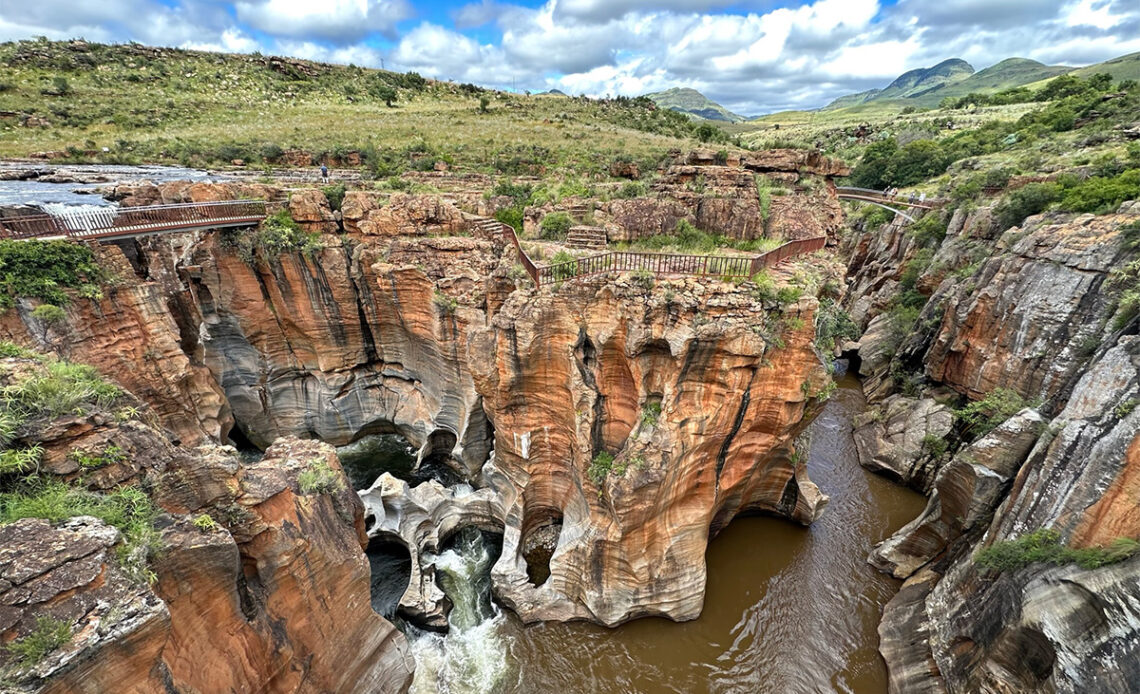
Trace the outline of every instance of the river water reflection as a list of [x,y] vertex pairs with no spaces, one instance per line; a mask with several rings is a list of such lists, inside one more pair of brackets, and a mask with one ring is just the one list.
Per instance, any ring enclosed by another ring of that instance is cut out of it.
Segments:
[[[511,674],[502,690],[512,692],[603,693],[797,693],[842,692],[880,694],[886,692],[886,669],[877,651],[877,626],[883,606],[901,583],[872,569],[865,561],[870,547],[916,516],[926,503],[922,496],[865,471],[858,464],[851,432],[853,417],[865,408],[856,380],[848,377],[812,425],[812,441],[808,464],[810,476],[832,500],[822,517],[808,529],[768,516],[737,519],[711,542],[707,555],[709,585],[701,618],[682,624],[660,619],[636,620],[613,630],[581,623],[526,626],[508,614],[500,631]],[[470,691],[461,686],[449,687],[452,692]]]

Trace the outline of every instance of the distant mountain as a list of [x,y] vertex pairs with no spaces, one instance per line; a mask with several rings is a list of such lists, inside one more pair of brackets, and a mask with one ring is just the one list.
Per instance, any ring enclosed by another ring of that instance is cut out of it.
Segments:
[[923,94],[931,90],[964,80],[974,74],[975,70],[968,62],[960,59],[948,59],[932,67],[915,69],[902,74],[873,98],[879,100],[893,98],[912,98]]
[[688,88],[674,88],[664,91],[644,95],[662,108],[668,108],[697,118],[734,123],[746,121],[745,118],[726,109],[719,104],[710,100],[698,91]]
[[567,97],[567,94],[558,89],[552,89],[544,92],[540,92],[535,95],[542,96],[546,95],[551,96],[556,96]]
[[872,89],[866,91],[839,97],[820,110],[831,110],[859,105],[872,100],[884,90],[881,89]]
[[989,93],[1042,81],[1074,70],[1065,66],[1050,66],[1025,58],[1010,58],[977,72],[969,63],[960,59],[946,60],[932,67],[912,70],[901,75],[884,89],[867,91],[838,98],[821,110],[834,110],[872,102],[895,101],[901,104],[922,107],[936,107],[944,98],[964,96],[972,92]]

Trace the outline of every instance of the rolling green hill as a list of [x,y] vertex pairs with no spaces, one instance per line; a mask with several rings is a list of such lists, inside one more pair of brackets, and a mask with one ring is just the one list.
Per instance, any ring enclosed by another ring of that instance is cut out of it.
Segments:
[[402,73],[260,55],[232,55],[130,44],[106,45],[82,41],[44,40],[0,43],[0,157],[25,157],[34,152],[62,152],[69,160],[117,163],[162,162],[201,166],[241,160],[251,166],[280,162],[286,150],[302,150],[316,155],[361,152],[366,165],[382,176],[441,160],[461,169],[501,172],[570,169],[580,172],[603,172],[618,155],[654,163],[670,149],[692,147],[698,134],[722,143],[726,137],[721,131],[697,133],[700,124],[687,116],[631,99],[601,100],[499,92],[474,85],[428,80],[415,73]]
[[1106,73],[1111,74],[1115,81],[1129,80],[1140,80],[1140,51],[1108,60],[1104,62],[1073,70],[1071,74],[1085,78],[1097,73]]
[[665,91],[647,94],[645,96],[661,107],[669,109],[707,120],[722,121],[732,123],[743,122],[745,118],[726,109],[722,106],[712,101],[696,90],[688,88],[673,88]]
[[[960,97],[972,93],[991,93],[1038,82],[1072,71],[1070,67],[1045,65],[1039,62],[1022,58],[1010,58],[977,72],[965,61],[958,59],[947,60],[932,67],[909,71],[901,75],[883,90],[876,89],[840,97],[821,109],[831,111],[853,107],[872,102],[888,102],[896,105],[899,109],[911,106],[922,108],[936,108],[945,97]],[[1093,70],[1096,65],[1082,70]]]

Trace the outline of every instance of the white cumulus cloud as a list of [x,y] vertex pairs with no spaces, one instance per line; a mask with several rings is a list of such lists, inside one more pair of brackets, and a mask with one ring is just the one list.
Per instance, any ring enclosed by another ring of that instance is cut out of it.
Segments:
[[413,16],[412,6],[404,0],[323,0],[317,3],[310,0],[244,0],[236,3],[235,8],[238,20],[270,35],[294,38],[318,39],[343,44],[358,41],[373,33],[394,36],[396,23]]

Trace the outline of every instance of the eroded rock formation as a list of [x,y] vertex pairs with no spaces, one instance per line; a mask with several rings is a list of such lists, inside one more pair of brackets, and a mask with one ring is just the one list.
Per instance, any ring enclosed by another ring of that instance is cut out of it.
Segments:
[[[1109,321],[1115,308],[1112,274],[1128,251],[1117,230],[1136,219],[1133,205],[1126,203],[1115,215],[1045,214],[1003,232],[990,209],[958,210],[950,220],[946,240],[925,241],[929,251],[900,223],[857,237],[851,248],[853,283],[847,306],[865,332],[858,345],[868,395],[881,414],[865,417],[860,451],[869,467],[887,467],[908,481],[933,480],[929,504],[921,515],[875,549],[870,561],[907,582],[884,610],[880,648],[889,666],[891,692],[1130,692],[1137,678],[1136,634],[1140,632],[1136,558],[1096,569],[1031,561],[1000,572],[977,563],[979,551],[1039,530],[1056,531],[1060,544],[1072,548],[1105,547],[1122,538],[1134,540],[1140,536],[1134,481],[1139,420],[1135,416],[1139,340]],[[936,433],[921,411],[936,402],[982,398],[1000,388],[1012,391],[1039,409],[1025,409],[977,441],[954,452],[962,427],[949,428],[939,456],[912,444]],[[896,297],[905,290],[930,297],[913,324],[899,325]]]
[[[1140,660],[1135,635],[1140,622],[1138,558],[1095,569],[1037,563],[1000,574],[978,567],[967,553],[961,560],[917,574],[885,608],[882,628],[884,654],[892,667],[892,691],[943,691],[1106,692],[1129,691],[1140,674]],[[1130,491],[1136,468],[1134,452],[1140,445],[1140,414],[1120,408],[1140,395],[1140,338],[1126,337],[1094,364],[1075,387],[1072,398],[1057,419],[1058,431],[1039,440],[986,532],[982,547],[1045,527],[1058,531],[1062,542],[1078,547],[1109,544],[1113,539],[1140,537],[1140,515]],[[935,665],[919,689],[918,675],[928,664]],[[909,635],[929,634],[929,648]]]
[[[599,280],[533,290],[508,277],[515,258],[500,242],[457,236],[421,235],[420,226],[448,234],[458,222],[443,202],[436,217],[419,217],[395,198],[378,209],[367,195],[349,194],[343,215],[362,233],[322,237],[323,247],[312,252],[246,256],[232,233],[167,235],[140,240],[134,266],[107,250],[122,271],[142,274],[129,290],[110,288],[102,302],[77,300],[69,311],[74,325],[97,324],[96,311],[116,309],[139,325],[116,324],[119,334],[140,334],[135,349],[148,350],[143,324],[156,326],[186,371],[211,377],[204,391],[182,392],[168,382],[189,383],[156,358],[154,369],[129,373],[167,425],[187,439],[226,436],[261,447],[290,434],[344,445],[369,434],[399,432],[420,450],[419,459],[443,459],[475,486],[495,493],[472,522],[504,533],[503,553],[493,572],[496,593],[525,619],[586,619],[611,624],[654,613],[687,620],[700,612],[705,584],[704,553],[708,538],[741,512],[765,511],[808,524],[825,503],[791,446],[809,406],[830,380],[812,346],[816,300],[810,296],[782,308],[756,300],[746,286],[690,280],[668,281],[650,291],[638,282]],[[79,331],[61,335],[59,348],[114,373],[126,370],[95,336]],[[409,592],[404,612],[439,622],[442,612],[428,586],[430,566],[422,565],[421,600]],[[7,334],[25,343],[32,338],[27,315],[7,317]],[[408,543],[417,558],[437,548],[439,529]],[[409,497],[404,507],[417,506],[438,522],[439,505]],[[375,533],[398,508],[375,513]],[[547,547],[549,563],[529,557],[539,544]],[[314,212],[303,223],[324,225],[324,212]],[[310,199],[294,193],[291,208]]]
[[[71,485],[105,491],[126,484],[146,492],[158,509],[161,551],[142,566],[125,548],[121,530],[90,516],[55,523],[31,517],[0,526],[0,638],[5,643],[26,639],[50,624],[68,634],[40,660],[15,663],[16,651],[0,650],[0,669],[5,670],[5,691],[150,693],[155,691],[400,692],[411,682],[412,665],[403,636],[371,610],[362,504],[346,482],[332,447],[318,442],[281,438],[259,463],[242,463],[232,449],[210,444],[194,449],[176,446],[151,427],[134,419],[129,409],[67,416],[21,430],[21,445],[41,444],[45,451],[44,476],[70,480]],[[116,457],[80,471],[69,468],[67,451],[109,451],[117,446]],[[14,370],[43,368],[27,361],[7,359],[2,367],[6,379]],[[306,488],[301,476],[308,470],[321,470],[321,488]]]

